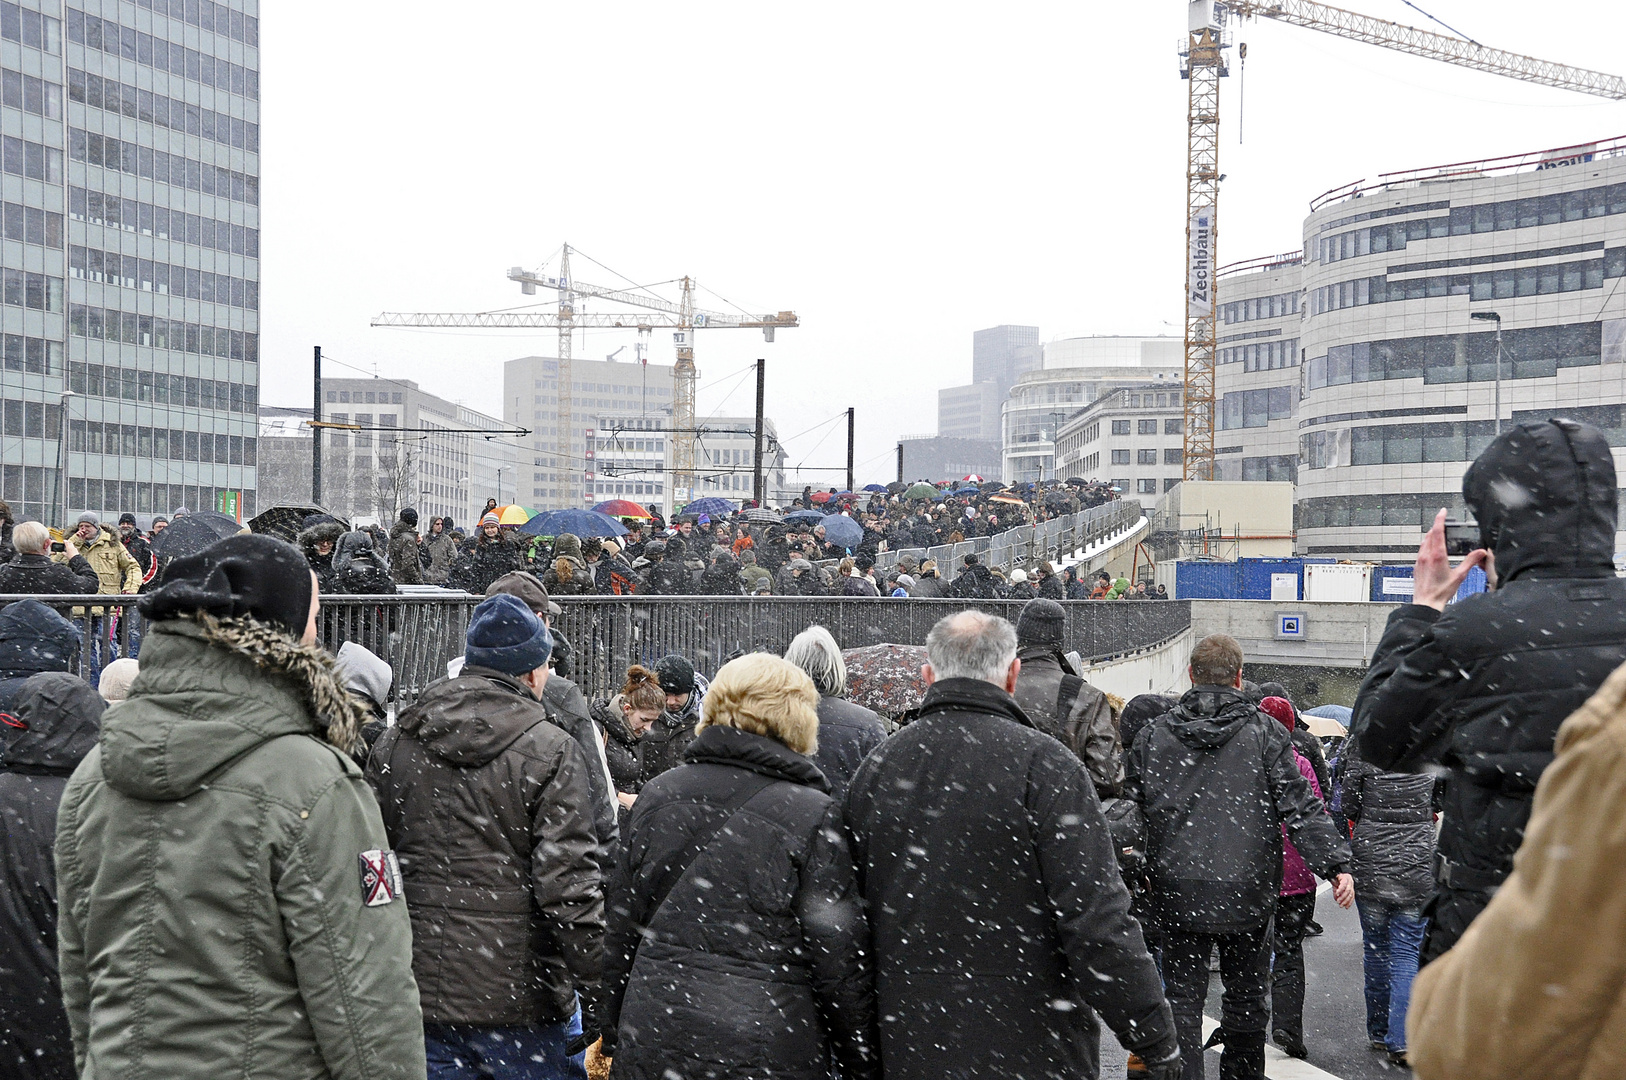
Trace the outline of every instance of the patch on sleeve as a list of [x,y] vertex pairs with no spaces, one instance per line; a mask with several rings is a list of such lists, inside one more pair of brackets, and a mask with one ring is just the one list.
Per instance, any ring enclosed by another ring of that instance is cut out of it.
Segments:
[[360,879],[364,905],[370,907],[387,905],[402,894],[403,882],[396,853],[389,850],[372,849],[360,853]]

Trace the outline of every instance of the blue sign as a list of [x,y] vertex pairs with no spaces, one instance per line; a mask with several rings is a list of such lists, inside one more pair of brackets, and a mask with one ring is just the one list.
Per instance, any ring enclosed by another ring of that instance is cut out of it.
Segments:
[[1302,639],[1306,638],[1305,621],[1305,615],[1301,613],[1277,613],[1276,620],[1275,636],[1279,639]]

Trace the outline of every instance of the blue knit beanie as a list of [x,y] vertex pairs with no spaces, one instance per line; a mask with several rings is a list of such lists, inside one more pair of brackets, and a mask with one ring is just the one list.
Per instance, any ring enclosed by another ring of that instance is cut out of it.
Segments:
[[467,665],[489,668],[509,675],[522,675],[545,666],[553,649],[553,640],[545,624],[517,597],[504,593],[487,597],[473,610],[466,638],[465,661]]

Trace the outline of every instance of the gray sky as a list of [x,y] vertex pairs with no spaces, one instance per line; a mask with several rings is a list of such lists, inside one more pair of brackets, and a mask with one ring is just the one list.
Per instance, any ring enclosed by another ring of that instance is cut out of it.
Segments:
[[[309,402],[311,349],[497,413],[503,359],[556,352],[555,333],[372,330],[377,311],[478,311],[520,304],[506,267],[541,265],[564,241],[641,284],[690,275],[747,311],[796,310],[803,324],[766,346],[757,330],[699,332],[700,415],[750,413],[754,384],[739,372],[760,355],[769,358],[768,412],[789,437],[857,406],[859,482],[891,479],[896,437],[935,430],[936,388],[969,382],[971,331],[1002,322],[1037,324],[1046,340],[1072,335],[1178,333],[1182,309],[1186,92],[1175,57],[1186,23],[1185,2],[974,4],[533,4],[340,4],[282,0],[263,6],[262,401],[278,405]],[[1518,83],[1272,23],[1245,24],[1236,36],[1250,45],[1244,81],[1235,59],[1224,89],[1220,263],[1298,249],[1308,201],[1322,191],[1383,172],[1540,149],[1626,133],[1626,105]],[[1626,5],[1592,0],[1429,0],[1421,6],[1484,44],[1625,75]],[[794,464],[842,466],[845,434],[839,422],[788,440]],[[637,335],[609,330],[576,337],[575,355],[600,359]],[[1398,0],[1347,0],[1363,13],[1422,26],[1424,18]],[[672,363],[671,333],[656,332],[651,360]],[[580,261],[577,279],[614,285],[612,275]]]

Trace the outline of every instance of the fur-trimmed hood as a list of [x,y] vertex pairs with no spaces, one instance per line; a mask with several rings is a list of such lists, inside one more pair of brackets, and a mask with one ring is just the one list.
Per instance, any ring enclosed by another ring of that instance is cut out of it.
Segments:
[[[297,544],[307,559],[313,561],[324,556],[319,556],[316,551],[316,544],[322,540],[336,545],[338,540],[345,532],[344,526],[336,522],[324,522],[303,530],[298,534]],[[333,553],[331,552],[325,557],[331,559]]]
[[126,795],[149,801],[179,801],[204,787],[212,773],[271,739],[300,734],[321,738],[346,753],[358,746],[361,726],[370,716],[368,708],[346,691],[330,657],[318,646],[301,644],[287,634],[251,618],[219,619],[200,613],[194,618],[155,622],[143,647],[141,671],[131,688],[129,699],[105,713],[100,741],[103,772],[109,784]]

